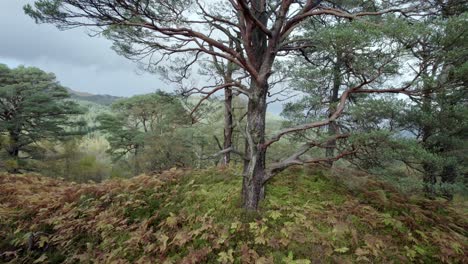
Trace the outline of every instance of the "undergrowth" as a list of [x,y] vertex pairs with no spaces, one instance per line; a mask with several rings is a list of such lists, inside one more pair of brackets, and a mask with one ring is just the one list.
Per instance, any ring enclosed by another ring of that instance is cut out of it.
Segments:
[[441,200],[431,201],[415,196],[409,197],[380,182],[368,180],[359,188],[350,189],[336,180],[320,173],[299,169],[290,169],[273,179],[266,189],[267,198],[262,203],[258,213],[249,213],[240,209],[240,195],[241,178],[237,170],[225,168],[188,171],[173,169],[157,175],[142,175],[131,179],[106,181],[98,184],[77,184],[35,175],[0,175],[0,262],[21,263],[230,263],[347,263],[351,262],[370,263],[466,263],[468,221],[450,206],[449,202]]

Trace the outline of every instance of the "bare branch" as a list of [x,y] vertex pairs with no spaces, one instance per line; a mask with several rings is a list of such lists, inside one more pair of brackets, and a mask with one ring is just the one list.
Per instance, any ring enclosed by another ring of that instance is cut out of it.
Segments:
[[244,160],[249,160],[249,158],[245,156],[244,155],[242,152],[238,151],[233,147],[231,147],[229,148],[220,150],[220,151],[210,156],[210,158],[215,158],[222,155],[226,153],[231,153],[235,154],[239,156]]
[[209,99],[212,95],[218,91],[226,88],[231,87],[236,85],[236,83],[226,83],[216,87],[209,92],[206,93],[206,96],[202,97],[202,99],[198,101],[198,102],[192,110],[190,114],[190,116],[194,116],[193,115],[198,109],[205,100]]
[[[315,164],[323,163],[327,163],[341,159],[344,157],[352,155],[358,151],[354,149],[343,151],[339,154],[333,157],[312,158],[304,159],[299,158],[303,155],[313,147],[313,144],[304,144],[298,151],[289,157],[282,161],[271,164],[267,170],[266,175],[264,179],[264,183],[271,179],[280,172],[291,166],[298,165],[310,164],[317,163]],[[328,140],[321,144],[326,144],[329,140],[346,138],[350,136],[347,134],[343,134],[341,135],[337,135],[328,139]]]

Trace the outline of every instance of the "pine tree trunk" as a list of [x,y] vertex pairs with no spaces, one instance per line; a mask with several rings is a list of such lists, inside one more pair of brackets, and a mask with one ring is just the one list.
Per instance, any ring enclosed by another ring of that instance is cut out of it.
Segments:
[[7,149],[7,151],[10,157],[16,164],[10,168],[8,168],[8,172],[11,173],[18,173],[19,171],[18,165],[19,159],[19,153],[20,149],[19,144],[19,132],[13,131],[12,131],[8,134],[10,134],[10,143]]
[[[227,149],[232,147],[233,125],[233,119],[232,98],[233,98],[232,91],[231,89],[226,89],[224,90],[225,98],[224,103],[225,103],[224,126],[224,136],[223,149]],[[231,157],[231,153],[229,152],[225,152],[223,158],[223,162],[222,160],[223,165],[227,165],[230,163]]]
[[[250,59],[253,66],[259,73],[255,76],[251,76],[250,83],[250,89],[247,118],[247,126],[248,154],[249,160],[244,169],[242,192],[243,202],[243,207],[248,210],[257,210],[259,203],[264,197],[264,182],[266,174],[266,156],[265,137],[266,117],[268,85],[268,79],[271,73],[272,66],[275,58],[275,46],[268,47],[268,39],[266,34],[259,27],[254,27],[249,37],[244,39],[250,39],[249,43],[243,43],[249,48],[253,55]],[[251,0],[252,11],[252,15],[261,23],[266,26],[268,22],[268,17],[266,9],[268,2],[261,0]],[[271,39],[278,39],[279,35],[274,35]],[[272,40],[272,43],[276,42]]]
[[[340,52],[337,52],[337,60],[333,68],[333,85],[332,90],[330,95],[329,106],[329,118],[336,110],[336,104],[338,103],[339,99],[338,95],[341,84],[341,65],[342,61]],[[326,153],[326,157],[329,158],[335,157],[334,156],[336,145],[336,140],[330,140],[327,144]],[[338,127],[336,123],[332,121],[328,126],[328,134],[330,137],[335,136],[338,132]],[[329,161],[329,165],[331,166],[333,165],[333,161]]]
[[[434,198],[436,194],[435,191],[435,186],[437,181],[436,174],[436,166],[430,161],[425,161],[421,164],[424,171],[423,180],[423,190],[428,198]],[[425,83],[423,89],[422,108],[422,112],[430,116],[432,113],[432,91],[430,86]],[[425,149],[432,153],[432,148],[430,138],[432,135],[432,128],[431,124],[427,121],[423,121],[422,128],[422,143]]]
[[139,160],[139,150],[140,146],[138,144],[135,146],[134,155],[134,175],[139,175],[141,170]]
[[[457,177],[456,166],[451,164],[450,164],[443,166],[443,167],[441,175],[441,184],[450,184],[454,184]],[[453,200],[453,195],[452,191],[448,186],[444,186],[442,185],[442,195],[449,200]]]
[[[329,158],[333,158],[335,154],[336,142],[336,140],[334,139],[329,141],[328,142],[326,150],[326,157]],[[327,134],[331,137],[336,135],[338,131],[338,127],[336,123],[334,122],[330,122],[329,126],[328,124],[328,129]],[[329,161],[328,163],[330,167],[333,165],[333,161]]]
[[8,153],[12,159],[17,160],[19,157],[19,148],[17,146],[13,145],[9,147],[8,152]]
[[249,101],[248,107],[247,124],[248,141],[249,151],[248,151],[250,160],[249,161],[244,169],[242,192],[243,198],[243,207],[248,210],[257,210],[260,201],[264,196],[264,184],[265,172],[266,150],[263,145],[265,141],[266,109],[266,97],[267,85],[265,82],[264,87],[253,87],[261,89],[255,89],[256,92]]
[[435,198],[436,194],[435,190],[436,180],[437,182],[436,173],[436,168],[433,164],[428,162],[424,162],[423,165],[424,174],[423,179],[423,188],[425,195],[429,198]]

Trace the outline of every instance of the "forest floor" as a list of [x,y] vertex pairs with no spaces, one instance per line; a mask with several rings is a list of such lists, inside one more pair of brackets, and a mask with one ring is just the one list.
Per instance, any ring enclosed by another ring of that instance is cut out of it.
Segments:
[[0,262],[21,263],[252,263],[428,263],[468,263],[468,221],[465,213],[444,200],[427,200],[421,197],[404,195],[384,183],[369,179],[352,188],[320,172],[306,169],[291,169],[275,177],[265,190],[267,196],[258,213],[248,213],[240,209],[240,194],[241,178],[237,169],[217,168],[195,171],[174,169],[155,175],[143,175],[129,179],[114,179],[99,183],[78,184],[36,175],[20,175],[0,174]]

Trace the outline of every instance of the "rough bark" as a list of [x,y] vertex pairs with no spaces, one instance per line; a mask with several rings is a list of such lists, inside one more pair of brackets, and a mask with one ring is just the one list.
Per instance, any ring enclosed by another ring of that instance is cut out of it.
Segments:
[[244,40],[250,39],[250,43],[245,43],[248,51],[250,61],[258,74],[257,76],[251,76],[250,85],[250,93],[248,105],[247,122],[246,132],[248,145],[249,161],[244,169],[242,192],[243,200],[243,208],[250,210],[257,210],[260,200],[264,198],[264,180],[266,177],[266,154],[265,137],[266,119],[268,84],[268,79],[271,72],[273,62],[275,58],[275,53],[276,46],[270,44],[279,43],[279,35],[271,36],[271,40],[267,41],[267,35],[265,31],[262,27],[266,27],[268,21],[268,17],[266,12],[266,2],[261,0],[251,1],[253,13],[251,15],[255,17],[256,24],[252,29],[249,37],[244,38]]
[[[248,210],[257,210],[260,200],[263,199],[264,193],[264,187],[263,189],[265,174],[266,148],[264,147],[265,139],[266,109],[266,97],[267,85],[265,82],[262,87],[253,87],[257,91],[248,103],[247,130],[247,137],[249,149],[249,154],[250,160],[246,165],[248,166],[244,168],[243,183],[243,207]],[[258,85],[253,82],[252,86]]]

